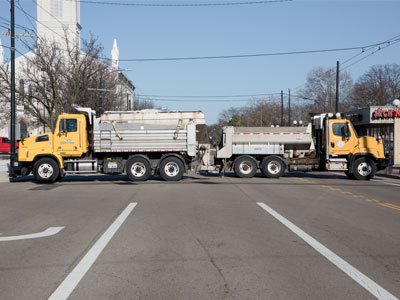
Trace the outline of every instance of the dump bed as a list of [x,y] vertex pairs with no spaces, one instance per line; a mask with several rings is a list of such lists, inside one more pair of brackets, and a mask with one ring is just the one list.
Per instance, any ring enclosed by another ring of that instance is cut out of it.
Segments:
[[176,126],[178,123],[185,124],[183,125],[193,122],[197,124],[205,124],[205,117],[203,111],[168,111],[168,112],[155,109],[144,109],[146,110],[132,111],[107,111],[100,117],[101,123],[110,123],[114,121],[120,123],[136,123],[140,124],[163,125],[171,125]]
[[244,127],[233,127],[234,130],[232,140],[235,144],[252,142],[250,143],[270,144],[274,143],[277,144],[311,144],[311,127]]
[[115,123],[99,123],[94,125],[94,151],[97,152],[180,152],[186,152],[191,156],[195,156],[195,141],[196,131],[194,122],[186,125],[175,126],[169,125],[136,124],[134,123]]
[[292,150],[299,150],[310,151],[313,147],[313,142],[311,132],[311,125],[304,127],[233,127],[231,126],[223,128],[223,146],[217,153],[217,157],[222,158],[228,158],[236,154],[257,154],[261,155],[274,154],[284,154],[285,151]]

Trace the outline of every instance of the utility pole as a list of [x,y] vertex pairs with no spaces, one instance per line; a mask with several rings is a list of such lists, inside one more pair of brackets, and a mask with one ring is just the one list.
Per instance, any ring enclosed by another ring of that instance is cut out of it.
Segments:
[[103,94],[102,87],[102,77],[100,77],[99,86],[99,118],[102,115],[103,111],[103,96],[102,92]]
[[14,171],[15,153],[16,155],[15,146],[15,13],[14,0],[10,0],[11,26],[11,83],[11,125],[10,132],[11,130],[10,137],[11,141],[10,150],[10,165],[9,176],[12,177],[14,176]]
[[337,65],[336,78],[336,109],[335,113],[338,113],[339,111],[339,61],[337,61]]
[[281,90],[281,126],[285,125],[284,124],[284,118],[283,111],[284,107],[283,100],[283,90]]
[[290,88],[288,91],[288,126],[291,126],[291,103]]

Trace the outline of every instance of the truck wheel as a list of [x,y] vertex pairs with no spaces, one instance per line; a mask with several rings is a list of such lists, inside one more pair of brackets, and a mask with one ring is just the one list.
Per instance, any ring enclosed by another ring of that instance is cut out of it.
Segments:
[[353,174],[356,179],[361,180],[368,180],[374,177],[375,174],[377,169],[375,163],[371,160],[365,157],[361,157],[356,160],[353,167]]
[[182,162],[179,158],[175,157],[168,157],[163,160],[162,161],[159,168],[159,172],[162,178],[167,181],[178,181],[183,177],[184,171],[184,166]]
[[37,182],[50,183],[56,181],[59,176],[60,171],[58,165],[53,159],[49,158],[42,158],[37,161],[34,165],[33,171],[34,177]]
[[130,159],[129,159],[126,165],[126,172],[130,180],[135,181],[144,181],[148,179],[150,177],[151,173],[151,165],[147,159],[140,157],[135,157]]
[[279,178],[284,174],[285,170],[285,166],[281,159],[273,157],[272,157],[265,159],[265,160],[262,166],[262,171],[265,176],[269,178]]
[[235,173],[238,177],[245,178],[250,178],[254,176],[256,174],[257,170],[257,166],[254,160],[249,157],[243,156],[244,157],[240,157],[235,161],[235,165],[234,169]]

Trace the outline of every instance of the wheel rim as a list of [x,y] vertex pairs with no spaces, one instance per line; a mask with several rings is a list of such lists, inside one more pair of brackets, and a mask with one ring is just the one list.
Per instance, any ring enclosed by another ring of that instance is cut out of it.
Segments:
[[252,164],[248,161],[244,161],[239,164],[239,169],[242,174],[246,174],[246,175],[251,173],[253,168]]
[[131,168],[131,172],[133,176],[137,177],[141,177],[145,175],[146,171],[146,167],[143,163],[139,162],[136,162],[132,164]]
[[367,176],[371,174],[372,170],[372,168],[370,164],[366,162],[363,162],[359,164],[357,168],[358,173],[362,176]]
[[268,163],[267,168],[267,169],[270,174],[274,174],[275,175],[279,173],[281,169],[281,166],[279,162],[275,161],[272,161]]
[[174,177],[174,176],[178,175],[179,171],[179,167],[177,163],[173,162],[169,162],[165,165],[164,170],[165,174],[170,177]]
[[41,178],[45,178],[46,179],[50,178],[53,174],[54,172],[53,168],[50,164],[44,163],[46,164],[41,164],[38,169],[38,173]]

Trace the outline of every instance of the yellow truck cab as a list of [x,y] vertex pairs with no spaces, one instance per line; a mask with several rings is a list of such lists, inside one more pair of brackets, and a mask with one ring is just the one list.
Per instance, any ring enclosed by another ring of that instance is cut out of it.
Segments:
[[18,161],[22,166],[21,170],[22,176],[32,171],[35,177],[44,179],[50,181],[54,181],[63,176],[64,162],[65,158],[78,158],[82,157],[88,153],[90,147],[89,143],[87,127],[87,117],[83,114],[64,114],[59,116],[54,133],[49,132],[22,140],[20,144],[18,156]]
[[313,122],[316,137],[323,134],[322,142],[315,143],[320,146],[320,152],[325,153],[325,157],[320,160],[325,164],[325,170],[331,170],[344,171],[348,177],[363,180],[371,179],[377,171],[385,169],[388,165],[389,160],[385,151],[383,141],[381,137],[376,138],[367,136],[359,137],[352,124],[349,120],[340,118],[340,115],[333,117],[332,114],[328,114],[314,117]]

